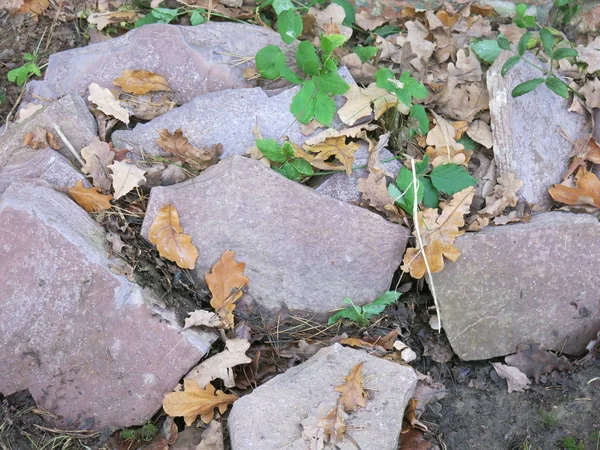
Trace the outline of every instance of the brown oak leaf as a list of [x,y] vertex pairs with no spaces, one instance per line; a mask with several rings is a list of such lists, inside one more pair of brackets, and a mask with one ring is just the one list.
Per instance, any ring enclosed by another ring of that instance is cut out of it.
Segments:
[[549,193],[555,201],[569,205],[589,205],[600,209],[600,181],[596,175],[581,168],[575,177],[575,187],[567,186],[563,184],[557,184],[549,189]]
[[174,155],[178,161],[189,164],[192,169],[198,171],[204,170],[209,166],[217,163],[219,157],[222,152],[222,145],[218,144],[203,148],[194,147],[183,134],[183,130],[177,129],[173,134],[166,129],[160,130],[160,137],[155,143],[165,151]]
[[349,374],[344,378],[345,382],[334,389],[341,394],[339,401],[344,407],[345,411],[353,411],[361,407],[365,407],[366,405],[367,393],[364,388],[363,384],[362,371],[363,363],[360,363],[353,367]]
[[109,176],[107,167],[113,163],[115,154],[111,149],[110,145],[96,138],[81,150],[81,155],[85,162],[82,168],[82,172],[91,176],[94,186],[98,187],[105,192],[110,189],[112,182]]
[[154,244],[162,257],[174,262],[181,268],[190,269],[194,268],[199,253],[192,243],[189,235],[183,233],[183,229],[180,225],[177,209],[171,204],[167,204],[160,209],[150,228],[149,235],[150,242]]
[[[352,166],[355,159],[354,155],[359,148],[358,144],[354,142],[346,143],[346,136],[339,136],[337,137],[329,137],[322,143],[312,146],[303,145],[303,147],[307,152],[316,153],[315,157],[310,162],[315,167],[324,170],[336,170],[345,169],[347,175],[350,176],[352,172]],[[332,157],[336,159],[333,161],[327,161]]]
[[125,92],[136,95],[145,94],[156,91],[170,91],[171,89],[166,79],[161,75],[145,70],[124,70],[120,76],[113,81],[113,84],[122,88]]
[[68,191],[69,195],[74,199],[76,203],[88,212],[100,212],[111,208],[110,200],[112,199],[112,195],[107,195],[100,193],[96,187],[90,188],[83,187],[83,183],[80,179],[73,188],[69,188]]

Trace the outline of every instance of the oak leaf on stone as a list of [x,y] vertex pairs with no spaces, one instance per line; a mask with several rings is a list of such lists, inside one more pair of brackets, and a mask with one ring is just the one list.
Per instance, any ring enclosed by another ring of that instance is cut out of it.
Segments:
[[[326,138],[322,143],[312,146],[303,145],[304,150],[317,155],[309,162],[315,167],[324,170],[338,170],[345,169],[347,175],[350,176],[352,172],[352,167],[355,160],[354,155],[359,148],[358,144],[354,142],[346,143],[346,137],[344,136]],[[329,159],[334,158],[333,161]]]
[[244,275],[245,263],[239,263],[235,261],[233,251],[229,250],[224,252],[220,259],[212,268],[211,273],[207,273],[204,277],[212,295],[211,304],[215,311],[223,320],[230,329],[234,324],[233,310],[235,309],[235,302],[243,296],[242,288],[248,285],[249,279]]
[[230,404],[236,401],[238,397],[221,391],[216,391],[214,386],[210,383],[204,388],[200,387],[194,380],[184,379],[184,391],[177,392],[173,392],[166,394],[163,400],[163,408],[166,414],[172,417],[183,417],[187,426],[191,426],[199,415],[203,423],[210,423],[214,416],[214,410],[218,409],[221,414],[225,412]]
[[112,164],[114,159],[115,153],[111,150],[110,145],[105,142],[100,141],[97,137],[81,150],[81,155],[85,162],[81,169],[83,173],[91,176],[94,186],[99,187],[102,191],[106,192],[110,189],[112,182],[109,176],[107,167]]
[[180,224],[178,212],[174,205],[168,204],[160,209],[149,230],[149,241],[154,244],[162,257],[174,262],[180,267],[186,269],[194,269],[198,256],[198,252],[192,243],[189,235],[183,233],[183,229]]
[[163,76],[146,70],[124,70],[120,76],[113,81],[113,84],[120,87],[125,92],[136,95],[146,94],[150,92],[161,91],[171,91],[169,84]]
[[114,198],[118,199],[128,193],[136,187],[142,184],[145,180],[144,174],[147,173],[133,164],[130,164],[124,161],[116,161],[107,167],[113,172],[109,175],[111,178],[114,191]]
[[221,352],[203,361],[194,368],[186,375],[185,379],[193,380],[200,386],[206,385],[213,380],[217,378],[223,380],[225,387],[232,387],[236,385],[234,377],[233,367],[243,364],[248,364],[253,360],[245,354],[251,346],[247,339],[228,339],[226,342],[226,348]]
[[112,195],[107,195],[100,193],[96,187],[90,188],[83,187],[83,183],[80,179],[74,187],[68,189],[69,194],[77,204],[83,208],[88,212],[100,212],[111,208],[110,200],[112,199]]
[[104,113],[117,119],[127,124],[129,123],[129,113],[126,109],[122,107],[109,89],[103,88],[96,83],[89,84],[89,93],[88,100],[96,105],[98,109]]
[[582,167],[575,176],[575,187],[562,184],[557,184],[549,189],[549,193],[555,201],[569,205],[577,205],[575,206],[585,205],[592,206],[596,208],[600,208],[600,181],[596,175],[592,172],[588,172]]
[[344,383],[336,387],[335,390],[341,394],[339,401],[344,407],[344,411],[353,411],[361,407],[366,407],[367,393],[364,388],[362,374],[363,363],[359,363],[351,369],[350,373],[344,378]]
[[176,156],[176,160],[189,165],[193,170],[200,171],[205,169],[209,166],[217,163],[219,157],[222,152],[222,145],[218,144],[207,148],[198,148],[191,144],[187,138],[183,135],[183,131],[179,128],[172,133],[166,129],[161,130],[159,139],[156,141],[157,145],[165,151]]

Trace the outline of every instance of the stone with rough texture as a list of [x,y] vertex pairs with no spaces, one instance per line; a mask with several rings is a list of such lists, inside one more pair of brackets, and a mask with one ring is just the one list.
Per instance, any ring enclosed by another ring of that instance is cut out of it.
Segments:
[[344,298],[349,297],[359,304],[370,302],[389,289],[392,277],[401,260],[409,233],[405,227],[388,222],[370,211],[318,194],[312,189],[287,179],[260,163],[241,156],[234,156],[208,169],[196,178],[170,187],[153,187],[141,233],[146,238],[159,209],[169,202],[177,208],[184,232],[190,235],[200,254],[192,273],[198,282],[204,283],[204,276],[226,250],[234,250],[237,260],[246,263],[246,274],[250,280],[247,299],[252,299],[262,308],[272,311],[279,310],[283,304],[292,310],[308,310],[323,314],[340,307]]
[[[372,356],[362,351],[347,348],[335,344],[322,350],[301,365],[289,369],[235,402],[228,420],[228,426],[231,439],[232,450],[275,450],[279,449],[302,450],[309,448],[307,442],[301,438],[302,428],[300,423],[310,415],[314,415],[320,404],[324,405],[325,413],[336,406],[339,395],[334,388],[344,383],[344,379],[355,365],[363,363],[362,372],[365,386],[369,394],[366,406],[350,413],[346,423],[348,427],[347,435],[353,438],[362,450],[394,450],[398,448],[404,410],[416,387],[417,375],[412,368]],[[358,447],[349,439],[345,438],[338,445],[340,450],[354,450]]]
[[112,81],[121,75],[124,70],[147,70],[164,76],[173,90],[177,103],[184,103],[203,93],[226,89],[255,86],[257,82],[244,79],[243,71],[250,63],[239,60],[245,58],[253,58],[260,49],[268,45],[276,45],[288,50],[294,47],[284,44],[278,33],[260,26],[227,22],[211,22],[192,27],[161,24],[150,24],[131,31],[120,37],[103,42],[61,52],[51,56],[43,81],[29,82],[26,99],[32,99],[36,96],[53,100],[67,93],[76,92],[87,97],[89,84],[96,83],[105,88],[116,89]]
[[123,427],[142,424],[160,408],[163,395],[173,389],[182,377],[209,349],[211,343],[202,335],[180,331],[178,327],[156,317],[145,304],[141,289],[126,278],[111,271],[111,264],[119,264],[119,260],[108,260],[103,229],[72,201],[42,181],[13,182],[0,199],[0,337],[1,394],[8,395],[27,388],[39,406],[61,417],[58,425],[73,428]]
[[595,217],[564,212],[551,212],[535,215],[529,223],[487,228],[477,233],[468,233],[458,238],[455,244],[462,253],[456,263],[447,262],[442,272],[433,276],[441,311],[442,324],[456,354],[464,360],[481,360],[514,353],[518,344],[537,342],[552,350],[563,350],[565,354],[579,355],[585,352],[585,347],[600,329],[600,302],[597,271],[600,252],[600,225]]
[[[333,174],[324,180],[316,180],[322,182],[314,189],[321,194],[326,195],[345,202],[358,205],[361,200],[361,194],[357,187],[358,179],[368,177],[368,168],[354,170],[349,177],[344,173]],[[364,142],[360,140],[359,145],[361,146],[355,154],[355,159],[354,166],[366,165],[369,157],[368,148]],[[402,165],[399,160],[393,160],[382,164],[386,172],[395,179]],[[386,149],[382,149],[380,153],[380,162],[394,157],[394,155]]]
[[51,133],[56,137],[56,141],[60,146],[60,152],[70,160],[75,161],[73,156],[58,137],[52,125],[57,124],[65,136],[77,151],[89,144],[97,135],[97,124],[82,98],[77,94],[67,95],[38,111],[21,123],[11,123],[4,135],[0,137],[0,167],[3,167],[15,154],[23,152],[29,152],[33,149],[24,146],[23,141],[26,134],[35,130],[40,127]]
[[[520,193],[523,199],[542,208],[549,208],[554,203],[547,190],[555,183],[560,183],[567,169],[573,149],[572,142],[590,132],[585,116],[568,111],[570,103],[549,90],[545,85],[541,85],[528,94],[515,98],[510,93],[520,83],[540,76],[541,72],[523,61],[512,68],[506,77],[501,76],[500,71],[506,60],[513,53],[503,52],[488,72],[487,79],[490,101],[490,107],[495,163],[500,173],[513,172],[524,183]],[[543,66],[543,63],[528,55],[532,62]],[[558,133],[566,133],[567,139]]]
[[46,149],[19,154],[12,158],[5,167],[0,168],[0,195],[6,190],[13,181],[25,178],[41,179],[55,186],[62,188],[69,188],[74,186],[80,179],[86,187],[91,187],[85,177],[81,172],[74,168],[70,161],[59,153],[47,147]]

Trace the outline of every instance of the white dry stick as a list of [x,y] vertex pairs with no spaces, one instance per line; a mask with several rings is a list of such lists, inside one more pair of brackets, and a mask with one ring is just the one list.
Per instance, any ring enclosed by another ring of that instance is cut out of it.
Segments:
[[[418,242],[427,272],[429,280],[429,286],[433,297],[437,315],[440,325],[441,323],[441,317],[436,293],[429,264],[425,252],[418,221],[418,181],[416,177],[415,160],[411,157],[411,162],[412,174],[414,186],[413,190],[414,194],[413,215],[413,219]],[[441,325],[437,332],[441,333]]]
[[62,132],[59,126],[55,123],[52,124],[52,125],[54,129],[64,144],[77,160],[80,164],[81,166],[85,166],[85,162],[82,158],[77,152],[73,146]]

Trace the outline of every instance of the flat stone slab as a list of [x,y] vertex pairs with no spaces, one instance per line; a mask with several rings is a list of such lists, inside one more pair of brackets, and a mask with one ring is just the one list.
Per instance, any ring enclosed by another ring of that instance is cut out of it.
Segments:
[[[494,154],[497,169],[502,173],[512,172],[524,183],[519,195],[526,201],[544,208],[552,207],[553,201],[547,190],[555,183],[560,183],[568,167],[573,148],[572,142],[590,132],[585,116],[568,111],[571,102],[558,96],[542,84],[528,94],[515,98],[510,95],[514,87],[523,82],[540,76],[542,72],[522,61],[512,68],[504,78],[499,72],[511,53],[503,51],[488,71],[487,82],[489,92]],[[528,53],[527,58],[539,66],[544,64]],[[563,137],[560,133],[564,133],[568,138]]]
[[537,342],[552,350],[562,350],[566,354],[579,355],[585,352],[585,347],[600,330],[600,303],[597,269],[600,258],[600,225],[594,216],[560,212],[549,212],[533,216],[531,222],[498,227],[488,227],[477,233],[468,233],[458,238],[455,244],[462,253],[456,263],[447,263],[443,271],[433,276],[441,311],[442,323],[454,351],[462,360],[482,360],[514,353],[518,344]]
[[51,133],[56,137],[56,141],[60,146],[59,151],[70,160],[75,160],[73,156],[58,137],[52,125],[57,124],[65,136],[77,151],[89,144],[97,135],[97,124],[82,98],[77,94],[67,95],[48,105],[20,123],[11,123],[5,133],[0,139],[0,167],[4,166],[15,154],[23,152],[30,152],[32,149],[24,145],[23,141],[27,133],[34,132],[40,127]]
[[[301,422],[316,411],[321,403],[335,407],[339,394],[334,388],[344,383],[344,378],[355,365],[363,363],[362,373],[365,387],[369,394],[366,406],[351,413],[346,421],[348,428],[347,434],[353,438],[362,450],[397,450],[405,407],[413,394],[417,383],[417,375],[412,368],[371,356],[365,352],[335,345],[321,350],[307,361],[270,380],[234,403],[228,419],[228,426],[233,450],[273,450],[283,448],[291,450],[307,450],[309,444],[301,438],[302,429]],[[347,437],[339,445],[339,450],[356,450],[356,446]]]
[[408,229],[388,222],[370,211],[318,194],[312,189],[287,179],[257,161],[235,155],[209,168],[197,177],[174,186],[153,188],[142,228],[142,236],[146,237],[159,209],[171,202],[177,209],[184,232],[190,235],[200,254],[192,274],[199,283],[204,284],[204,277],[225,251],[234,250],[236,260],[246,264],[245,274],[250,280],[247,297],[265,309],[275,311],[283,306],[295,310],[307,310],[324,314],[341,306],[344,298],[349,297],[359,304],[370,302],[389,289],[392,277],[402,258],[409,233]]
[[161,75],[166,78],[175,94],[175,100],[179,103],[184,103],[201,94],[225,89],[256,86],[256,81],[249,81],[244,78],[243,71],[260,49],[268,45],[276,45],[285,49],[294,49],[282,42],[278,33],[263,27],[253,25],[227,22],[211,22],[196,26],[182,26],[162,24],[149,24],[107,41],[61,52],[51,55],[43,81],[29,82],[26,99],[32,99],[36,96],[52,100],[69,93],[87,94],[88,86],[92,83],[114,90],[113,80],[121,75],[124,70],[147,70]]
[[2,338],[0,349],[0,390],[5,396],[27,388],[39,406],[61,417],[58,425],[71,428],[125,427],[144,423],[160,408],[164,393],[172,390],[183,376],[210,348],[209,340],[198,334],[183,332],[177,327],[155,316],[145,304],[141,288],[109,269],[120,261],[107,259],[104,232],[77,204],[42,181],[13,182],[0,199],[0,334]]

